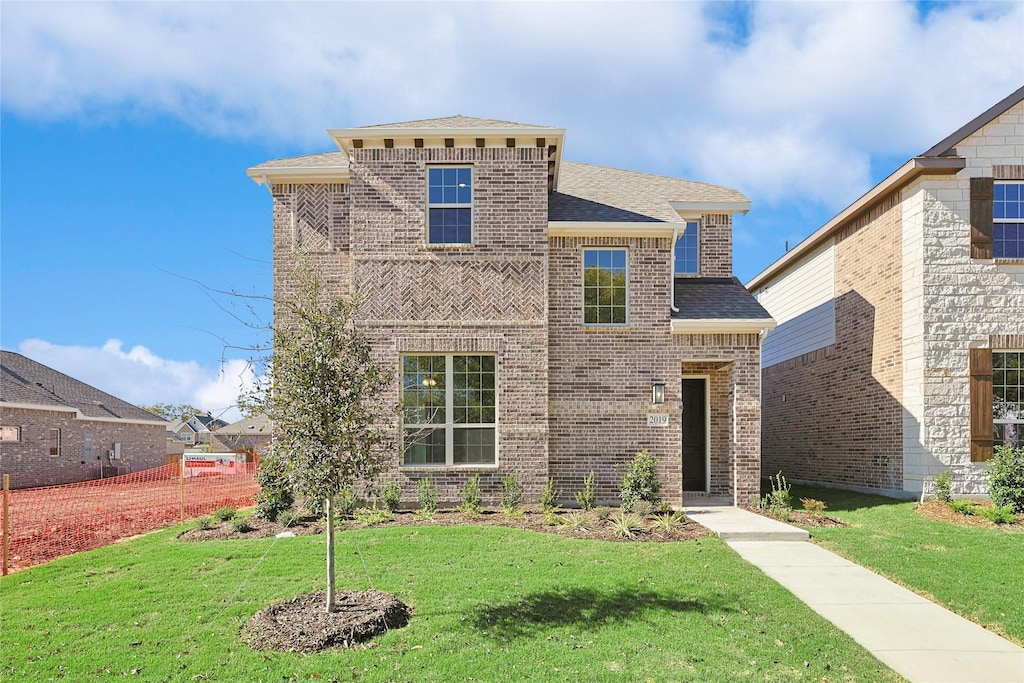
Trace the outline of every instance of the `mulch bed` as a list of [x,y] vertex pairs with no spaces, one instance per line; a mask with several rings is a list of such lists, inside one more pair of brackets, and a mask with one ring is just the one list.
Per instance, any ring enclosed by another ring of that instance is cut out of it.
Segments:
[[824,514],[812,514],[802,510],[790,510],[788,519],[780,519],[778,516],[770,514],[768,510],[754,508],[749,511],[795,526],[802,527],[846,527],[850,525],[844,521],[834,518]]
[[286,529],[283,525],[265,520],[254,515],[249,515],[247,520],[252,529],[246,532],[239,532],[232,525],[231,521],[222,522],[214,521],[210,529],[191,528],[179,534],[178,539],[184,541],[190,542],[210,540],[222,540],[264,538],[273,537],[284,531],[289,531],[298,536],[312,535],[323,533],[324,529],[323,525],[311,518],[303,518],[295,521]]
[[1024,531],[1024,515],[1018,515],[1013,523],[999,525],[978,514],[968,515],[960,514],[941,501],[931,500],[915,507],[917,514],[932,520],[967,526],[987,528],[998,528],[1016,531]]

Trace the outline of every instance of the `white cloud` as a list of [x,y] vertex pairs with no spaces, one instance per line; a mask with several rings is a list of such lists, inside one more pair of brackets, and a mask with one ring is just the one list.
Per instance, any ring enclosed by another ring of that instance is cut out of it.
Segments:
[[241,415],[236,405],[239,394],[253,387],[254,373],[245,361],[236,359],[228,360],[219,368],[209,370],[195,361],[178,361],[159,358],[144,346],[136,345],[125,351],[121,340],[111,338],[101,347],[54,344],[40,339],[27,339],[18,346],[21,354],[135,405],[149,405],[157,403],[192,404],[230,422],[240,419]]
[[694,3],[345,3],[6,3],[4,9],[2,60],[5,109],[30,117],[91,120],[123,116],[170,115],[212,135],[259,139],[288,150],[330,148],[324,129],[461,113],[568,127],[567,155],[581,160],[682,175],[741,188],[757,202],[804,202],[839,209],[872,184],[871,157],[917,154],[1020,85],[1024,62],[1020,47],[1024,8],[1021,3],[937,4],[923,20],[911,2],[765,2],[745,6],[746,35],[737,43],[721,40],[731,32],[723,6]]

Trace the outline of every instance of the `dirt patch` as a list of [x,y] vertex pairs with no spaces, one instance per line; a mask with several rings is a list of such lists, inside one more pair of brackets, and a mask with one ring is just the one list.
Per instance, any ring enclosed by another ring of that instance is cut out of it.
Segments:
[[274,603],[255,614],[241,629],[241,637],[252,649],[294,652],[310,652],[339,647],[349,647],[369,640],[392,629],[401,628],[407,624],[412,610],[391,594],[371,589],[364,591],[340,592],[335,596],[336,611],[328,613],[325,608],[326,595],[325,591],[301,595],[289,600]]
[[213,521],[209,529],[191,528],[178,535],[179,540],[190,542],[212,540],[248,539],[273,537],[282,532],[289,531],[298,536],[302,536],[323,533],[324,529],[323,525],[311,518],[302,518],[291,523],[288,527],[252,515],[245,518],[251,529],[245,532],[239,531],[235,528],[230,520],[223,522]]
[[[932,520],[966,526],[989,528],[1001,528],[1007,530],[1024,531],[1024,515],[1017,515],[1013,523],[999,525],[978,514],[966,515],[957,512],[951,508],[947,504],[937,500],[931,500],[917,506],[915,510],[917,514]],[[984,507],[987,504],[978,504]]]
[[791,510],[788,515],[788,518],[784,518],[771,514],[767,510],[759,509],[750,509],[750,511],[794,526],[803,527],[846,527],[850,525],[842,520],[834,518],[824,514],[812,514],[802,510]]

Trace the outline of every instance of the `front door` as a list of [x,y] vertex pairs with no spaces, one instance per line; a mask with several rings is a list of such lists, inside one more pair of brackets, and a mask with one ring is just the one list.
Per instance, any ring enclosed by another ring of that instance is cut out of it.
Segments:
[[707,492],[707,443],[706,378],[682,379],[682,473],[683,491]]

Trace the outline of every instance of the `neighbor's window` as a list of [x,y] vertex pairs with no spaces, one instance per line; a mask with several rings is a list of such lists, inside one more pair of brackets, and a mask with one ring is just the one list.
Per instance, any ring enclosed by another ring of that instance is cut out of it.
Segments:
[[20,442],[21,430],[19,426],[0,426],[0,442]]
[[403,464],[409,466],[425,465],[430,466],[490,465],[495,463],[496,391],[495,357],[491,355],[420,355],[402,357],[403,370],[402,401],[404,444]]
[[472,168],[467,166],[436,166],[427,168],[428,188],[428,242],[432,244],[472,244]]
[[993,403],[994,441],[995,445],[1009,445],[1015,447],[1024,446],[1024,351],[994,351],[992,355],[993,367]]
[[674,274],[699,274],[699,223],[695,221],[686,222],[685,229],[678,238],[675,246],[674,263]]
[[585,324],[627,324],[627,251],[623,249],[584,249],[583,254],[583,308]]
[[1024,182],[996,182],[993,188],[993,258],[1024,259]]
[[49,454],[52,456],[57,456],[61,455],[61,430],[57,428],[51,428],[49,431]]

